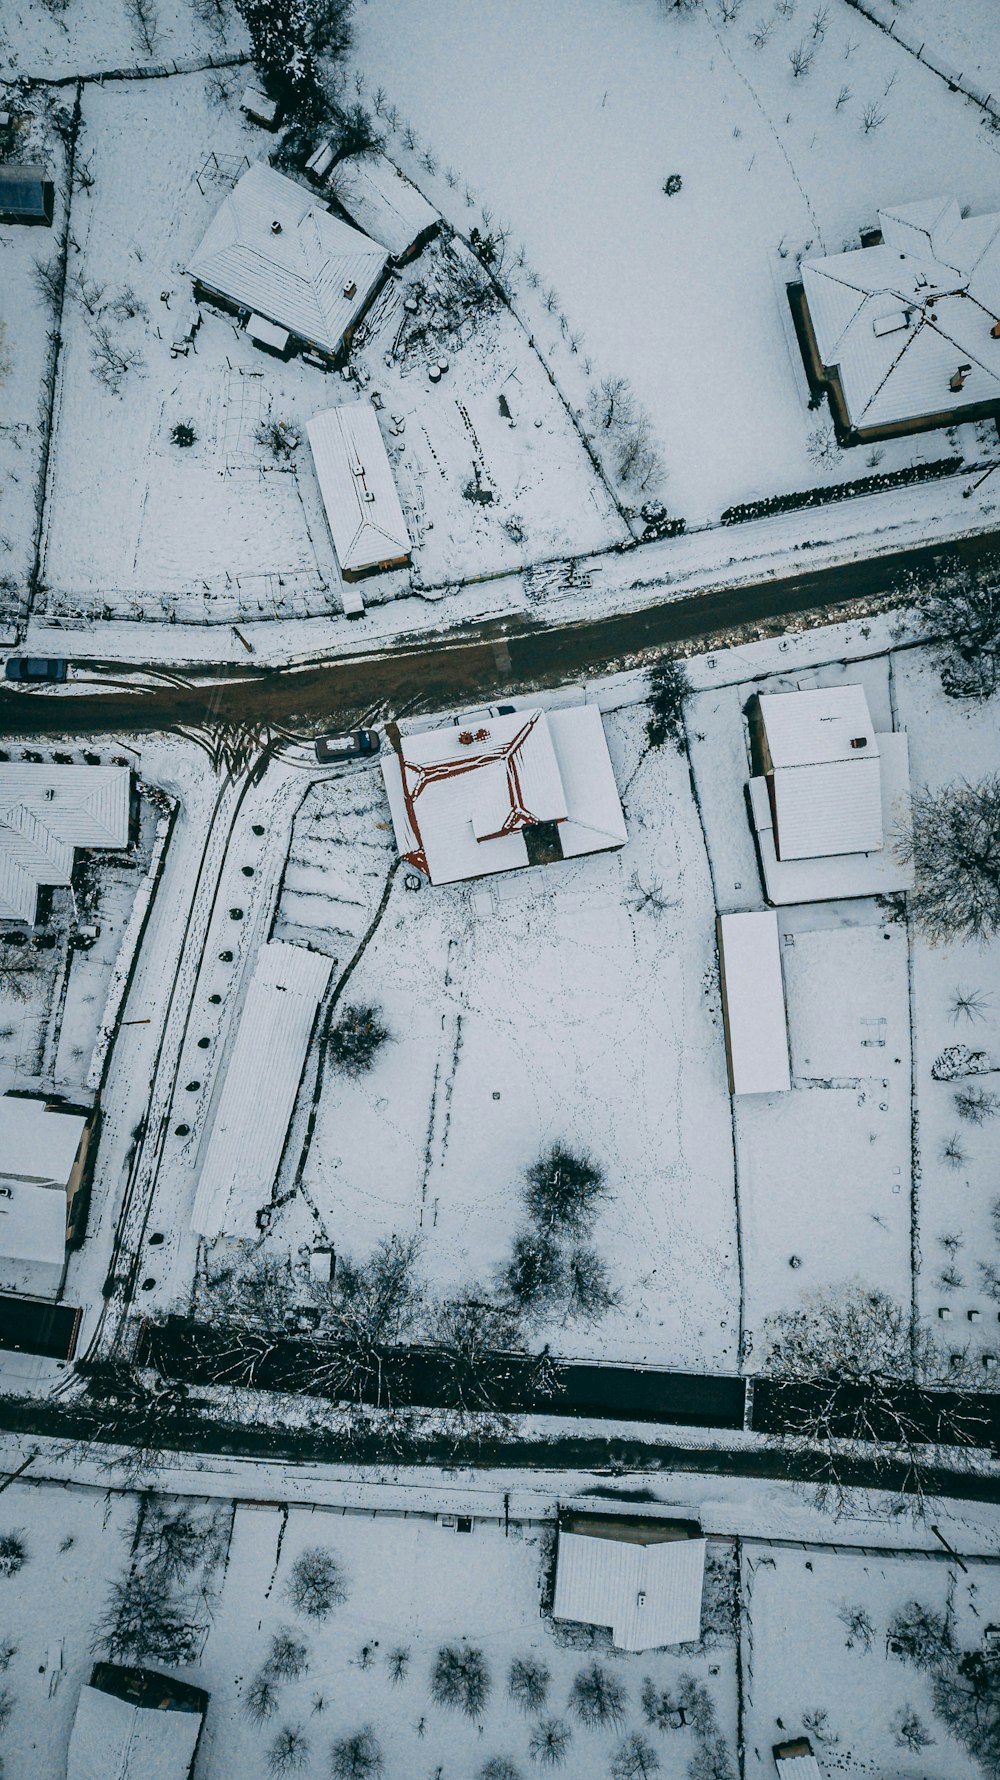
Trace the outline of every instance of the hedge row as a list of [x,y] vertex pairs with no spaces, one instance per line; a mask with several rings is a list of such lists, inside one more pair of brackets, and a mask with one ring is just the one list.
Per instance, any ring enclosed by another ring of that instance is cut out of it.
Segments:
[[836,501],[873,493],[905,485],[944,477],[957,473],[963,465],[963,458],[957,455],[941,460],[917,464],[880,474],[874,474],[846,483],[779,495],[736,505],[725,510],[721,516],[721,524],[731,525],[803,508],[810,508]]

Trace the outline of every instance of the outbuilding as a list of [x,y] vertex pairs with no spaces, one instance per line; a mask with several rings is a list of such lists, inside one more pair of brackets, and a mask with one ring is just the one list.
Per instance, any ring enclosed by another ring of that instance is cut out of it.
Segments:
[[342,403],[316,414],[306,425],[324,509],[343,579],[353,581],[377,572],[403,567],[409,562],[412,545],[374,407],[365,400]]
[[41,166],[6,163],[0,166],[0,223],[7,223],[49,226],[52,222],[54,203],[54,187]]
[[94,1666],[89,1684],[82,1687],[70,1736],[66,1773],[68,1780],[191,1780],[209,1696],[204,1690],[165,1674],[102,1662]]
[[61,1289],[65,1271],[68,1238],[75,1233],[88,1154],[91,1120],[89,1113],[51,1100],[8,1093],[0,1097],[0,1291],[54,1302]]
[[386,247],[395,263],[400,264],[413,259],[441,227],[441,215],[404,174],[383,153],[373,156],[355,157],[337,163],[332,185],[337,204],[359,229]]
[[781,966],[777,914],[772,910],[725,914],[717,918],[724,1028],[730,1091],[734,1095],[782,1092],[791,1087],[786,1009]]

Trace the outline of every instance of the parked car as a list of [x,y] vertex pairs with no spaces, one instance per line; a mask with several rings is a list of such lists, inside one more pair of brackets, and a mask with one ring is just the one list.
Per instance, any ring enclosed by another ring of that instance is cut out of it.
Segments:
[[8,681],[19,682],[53,682],[60,683],[66,681],[68,668],[65,660],[49,658],[13,657],[8,659],[5,665],[5,676]]
[[316,760],[322,764],[372,755],[379,751],[379,733],[369,729],[362,729],[351,733],[319,737],[315,743]]

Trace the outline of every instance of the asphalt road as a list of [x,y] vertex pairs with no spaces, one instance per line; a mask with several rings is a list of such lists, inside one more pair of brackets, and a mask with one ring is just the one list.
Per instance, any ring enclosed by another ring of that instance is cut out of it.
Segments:
[[[162,685],[127,687],[121,664],[105,664],[99,671],[106,689],[96,694],[83,683],[57,694],[0,687],[0,736],[72,737],[254,722],[289,732],[341,727],[378,715],[397,715],[406,711],[444,709],[520,689],[549,686],[626,667],[646,653],[696,641],[707,647],[745,625],[780,631],[784,619],[810,614],[820,623],[857,605],[893,596],[904,571],[930,567],[943,557],[975,563],[997,549],[992,531],[956,545],[906,551],[851,564],[667,600],[637,612],[553,626],[507,621],[418,638],[411,644],[298,669],[213,668],[211,683],[192,672],[170,676]],[[638,574],[642,551],[634,553]]]

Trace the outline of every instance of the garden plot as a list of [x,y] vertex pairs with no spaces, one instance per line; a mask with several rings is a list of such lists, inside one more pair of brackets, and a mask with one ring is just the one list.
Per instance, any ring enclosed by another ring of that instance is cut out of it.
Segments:
[[767,1317],[795,1308],[814,1292],[864,1281],[906,1304],[910,1294],[910,1057],[906,926],[886,923],[871,902],[859,902],[846,917],[817,908],[781,912],[780,924],[793,1086],[789,1093],[737,1097],[735,1109],[748,1331],[759,1340]]
[[[621,1292],[621,1303],[595,1328],[550,1317],[537,1332],[561,1350],[672,1365],[737,1366],[738,1306],[731,1128],[715,967],[714,913],[703,847],[685,765],[673,751],[647,752],[641,706],[605,718],[616,778],[624,790],[630,842],[621,853],[560,863],[469,885],[408,891],[406,870],[397,875],[383,918],[351,978],[347,1001],[378,1006],[391,1035],[368,1074],[352,1079],[328,1067],[301,1195],[281,1207],[268,1240],[284,1256],[315,1238],[314,1205],[324,1234],[339,1252],[361,1257],[383,1236],[421,1236],[423,1271],[433,1289],[489,1288],[523,1222],[522,1174],[556,1139],[590,1154],[605,1170],[612,1197],[598,1219],[593,1241]],[[296,831],[277,936],[305,935],[345,960],[344,944],[368,926],[392,855],[387,806],[381,798],[371,813],[367,851],[357,852],[357,781],[344,779],[306,802]],[[328,874],[329,896],[324,909],[321,874]]]
[[980,1780],[984,1770],[935,1713],[932,1697],[933,1674],[888,1651],[887,1634],[894,1615],[914,1601],[938,1615],[949,1613],[956,1647],[981,1650],[984,1627],[1000,1619],[1000,1566],[971,1559],[962,1568],[915,1553],[810,1550],[748,1541],[743,1550],[743,1584],[746,1613],[745,1676],[745,1735],[748,1775],[773,1776],[772,1744],[807,1733],[824,1773],[892,1774],[894,1780]]
[[[959,937],[934,948],[915,927],[913,945],[916,1072],[918,1105],[920,1239],[919,1306],[954,1350],[996,1355],[1000,1346],[1000,1289],[995,1282],[1000,1263],[1000,1231],[994,1210],[1000,1186],[996,1165],[997,1123],[990,1110],[1000,1090],[1000,944],[970,944]],[[944,698],[937,673],[925,651],[917,650],[896,656],[896,684],[900,718],[908,730],[913,786],[937,788],[964,780],[974,783],[1000,770],[997,698],[982,704]],[[931,1073],[936,1058],[951,1045],[985,1053],[993,1073],[940,1082]],[[964,1115],[955,1097],[972,1088],[988,1097],[982,1122]],[[939,1319],[941,1308],[951,1313],[950,1319]]]
[[68,8],[39,4],[29,0],[9,0],[0,34],[0,72],[53,78],[167,62],[192,56],[236,54],[247,47],[241,20],[227,0],[209,0],[202,6],[191,0],[158,0],[155,7],[146,9],[151,25],[144,31],[129,0],[73,0]]
[[[565,337],[515,273],[515,286],[538,311],[532,330],[550,347],[553,372],[583,410],[588,405],[583,365],[590,358],[592,379],[621,372],[648,410],[666,462],[668,505],[691,522],[714,518],[731,503],[864,475],[872,455],[868,447],[840,454],[831,441],[825,412],[810,413],[803,367],[789,325],[785,286],[797,277],[797,254],[838,251],[872,220],[880,204],[950,191],[978,211],[997,207],[1000,141],[982,128],[980,113],[888,37],[837,0],[816,37],[802,8],[765,9],[766,42],[754,48],[755,17],[745,7],[728,26],[714,0],[688,13],[660,8],[654,0],[599,0],[584,10],[567,0],[539,9],[526,0],[492,0],[471,18],[462,0],[437,0],[428,11],[399,0],[373,0],[358,12],[356,61],[372,95],[381,86],[400,113],[389,152],[411,126],[419,139],[406,168],[459,226],[503,225],[540,275],[569,320]],[[882,470],[950,454],[951,444],[941,433],[889,443],[875,454]],[[801,78],[794,77],[789,57],[803,41],[812,60]],[[968,453],[977,450],[974,429],[963,427],[957,443]],[[679,173],[682,190],[665,196],[664,181]],[[574,355],[567,335],[584,336]]]
[[[658,1692],[676,1692],[689,1676],[713,1708],[718,1730],[734,1746],[737,1699],[732,1639],[713,1634],[700,1649],[629,1656],[610,1650],[606,1635],[564,1631],[539,1612],[552,1535],[540,1525],[514,1523],[507,1537],[500,1522],[477,1519],[466,1536],[444,1527],[435,1517],[293,1509],[287,1512],[241,1506],[237,1510],[223,1596],[201,1663],[199,1680],[212,1694],[199,1773],[210,1780],[237,1772],[263,1773],[269,1749],[282,1731],[296,1728],[307,1745],[306,1773],[328,1772],[331,1746],[368,1725],[383,1751],[387,1776],[477,1775],[489,1758],[503,1755],[525,1774],[538,1766],[529,1756],[530,1734],[542,1718],[557,1718],[571,1732],[564,1771],[585,1780],[606,1780],[611,1758],[625,1734],[637,1732],[654,1741],[660,1758],[684,1771],[696,1748],[693,1730],[650,1730],[641,1711],[640,1695],[647,1676]],[[481,1652],[488,1686],[480,1708],[471,1714],[435,1702],[429,1689],[433,1664],[445,1645]],[[573,1681],[596,1657],[624,1695],[618,1724],[585,1728],[568,1703]],[[347,1598],[318,1618],[296,1605],[295,1577],[303,1556],[318,1549],[336,1557]],[[251,1709],[276,1636],[286,1629],[304,1650],[286,1678],[274,1680],[271,1715],[254,1723]],[[527,1714],[508,1697],[507,1678],[512,1659],[539,1661],[548,1673],[547,1699]]]
[[[258,352],[231,320],[207,309],[190,355],[172,359],[170,344],[192,287],[184,269],[217,205],[247,162],[263,155],[262,133],[240,119],[232,80],[227,101],[219,96],[219,74],[86,89],[79,159],[93,183],[74,196],[70,282],[46,527],[44,610],[53,615],[224,620],[339,611],[339,576],[306,446],[278,458],[256,439],[259,423],[285,419],[297,426],[334,394],[333,380],[296,360],[285,365]],[[100,380],[102,328],[132,367],[113,378],[118,393]],[[194,444],[180,447],[170,436],[178,423],[194,430]]]

